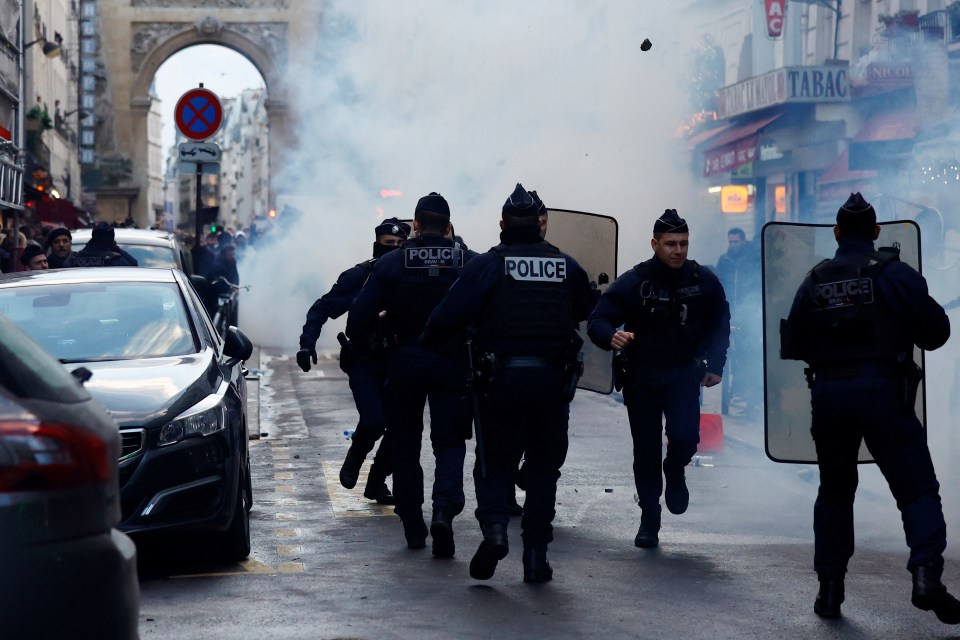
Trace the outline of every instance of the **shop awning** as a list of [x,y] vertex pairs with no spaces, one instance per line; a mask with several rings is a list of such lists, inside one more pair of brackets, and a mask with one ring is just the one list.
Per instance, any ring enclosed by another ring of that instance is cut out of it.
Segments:
[[760,120],[731,127],[722,134],[715,137],[709,141],[705,148],[708,150],[716,149],[725,145],[739,141],[755,134],[779,118],[782,114],[778,114]]
[[85,213],[68,200],[51,198],[47,195],[34,202],[34,208],[41,222],[54,224],[72,229],[86,226],[88,221]]
[[855,170],[874,170],[884,168],[896,169],[905,154],[909,153],[912,149],[918,126],[916,110],[912,107],[884,112],[872,117],[864,124],[855,136],[849,147],[849,168]]
[[713,138],[718,135],[731,129],[732,125],[725,125],[704,131],[699,132],[693,135],[685,141],[686,145],[691,149],[696,147]]

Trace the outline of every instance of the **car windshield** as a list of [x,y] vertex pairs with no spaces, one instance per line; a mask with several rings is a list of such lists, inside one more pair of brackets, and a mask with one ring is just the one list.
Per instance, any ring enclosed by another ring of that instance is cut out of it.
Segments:
[[[142,267],[172,269],[178,268],[176,251],[170,247],[148,245],[132,244],[127,244],[120,242],[119,245],[123,250],[131,254],[138,262],[138,266]],[[73,250],[79,252],[85,245],[85,243],[73,243]]]
[[63,362],[129,359],[184,355],[198,351],[179,289],[175,283],[117,282],[113,283],[79,283],[0,288],[0,312],[18,325],[52,354]]

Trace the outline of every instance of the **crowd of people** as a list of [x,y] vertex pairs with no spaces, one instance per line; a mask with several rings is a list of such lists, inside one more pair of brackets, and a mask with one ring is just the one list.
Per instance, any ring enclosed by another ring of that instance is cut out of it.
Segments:
[[[614,352],[633,442],[633,469],[641,520],[634,545],[645,549],[659,546],[661,499],[672,514],[685,514],[690,502],[684,472],[699,444],[700,389],[722,383],[731,336],[731,316],[742,325],[735,350],[737,391],[755,404],[760,354],[748,345],[760,336],[754,305],[760,290],[759,254],[740,229],[730,229],[727,252],[713,271],[688,258],[690,228],[676,210],[667,210],[653,223],[652,256],[621,275],[602,295],[575,259],[547,241],[549,211],[537,194],[518,185],[502,206],[500,244],[479,255],[452,235],[450,206],[436,191],[418,200],[411,227],[393,218],[376,226],[372,257],[343,272],[332,289],[309,308],[296,361],[305,372],[317,363],[316,342],[326,320],[348,314],[339,362],[349,378],[360,418],[338,477],[347,490],[356,487],[364,460],[382,436],[363,494],[369,499],[394,504],[408,549],[425,549],[429,537],[434,558],[455,556],[454,522],[465,506],[463,475],[467,439],[475,439],[474,487],[482,539],[468,566],[471,578],[488,581],[510,550],[508,531],[516,485],[526,491],[520,524],[524,582],[539,583],[553,579],[546,552],[553,537],[557,484],[567,453],[569,410],[582,369],[580,323],[587,320],[587,336],[600,349]],[[815,567],[821,584],[813,609],[821,617],[838,617],[844,596],[843,579],[853,548],[852,506],[856,484],[857,451],[863,439],[880,464],[902,511],[913,579],[912,604],[951,624],[960,623],[960,604],[941,582],[946,534],[935,474],[912,404],[893,391],[903,387],[902,360],[912,358],[913,345],[934,350],[946,341],[950,329],[943,309],[926,293],[926,282],[913,268],[872,251],[879,230],[873,208],[857,195],[837,211],[837,256],[817,266],[798,290],[791,317],[795,342],[783,346],[782,357],[807,361],[812,392],[813,434],[822,468],[820,492],[815,509]],[[424,515],[425,489],[420,453],[426,406],[430,412],[429,435],[435,464],[430,525]],[[909,452],[895,453],[900,443],[909,443]],[[829,297],[840,289],[857,293]],[[393,492],[385,484],[392,471]]]

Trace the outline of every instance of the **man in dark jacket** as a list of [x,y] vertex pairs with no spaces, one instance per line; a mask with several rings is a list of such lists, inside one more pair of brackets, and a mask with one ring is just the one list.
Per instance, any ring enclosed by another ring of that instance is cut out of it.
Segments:
[[63,227],[59,227],[54,229],[48,234],[46,243],[48,250],[48,263],[50,269],[65,268],[73,266],[73,259],[77,254],[72,249],[72,235],[69,229]]
[[808,274],[797,293],[783,332],[781,357],[806,361],[810,368],[812,428],[820,471],[820,486],[814,509],[815,552],[813,561],[821,585],[813,608],[820,617],[839,618],[847,564],[854,551],[854,499],[858,481],[858,453],[864,441],[887,481],[900,511],[910,555],[907,567],[913,577],[912,603],[922,610],[933,610],[942,623],[960,624],[960,604],[941,583],[947,534],[938,485],[923,427],[915,413],[916,392],[921,377],[913,359],[914,346],[931,351],[942,346],[951,335],[945,310],[929,295],[925,279],[891,251],[874,251],[874,243],[880,232],[873,207],[856,192],[838,211],[834,234],[839,246],[833,259],[821,262]]
[[71,266],[80,267],[126,266],[135,267],[139,265],[136,259],[116,244],[114,228],[109,223],[101,221],[96,224],[92,231],[90,240],[84,248],[75,255]]
[[[381,504],[394,504],[394,499],[384,480],[393,472],[390,438],[383,408],[383,396],[387,367],[386,336],[379,326],[358,342],[341,345],[340,366],[348,376],[359,418],[352,440],[339,474],[340,484],[348,489],[353,489],[357,482],[363,461],[379,439],[383,437],[369,471],[364,496]],[[360,263],[343,272],[329,291],[314,302],[308,311],[300,339],[300,349],[297,354],[297,363],[305,373],[317,362],[316,343],[327,319],[335,319],[346,313],[369,277],[378,259],[397,248],[409,236],[410,226],[395,218],[385,220],[375,228],[375,242],[373,246],[373,258]]]
[[[623,396],[627,408],[633,442],[633,469],[642,521],[634,545],[643,548],[657,547],[661,518],[661,492],[670,513],[684,514],[690,501],[683,470],[696,452],[699,441],[699,389],[720,383],[729,343],[730,315],[722,286],[714,274],[688,258],[689,226],[674,210],[668,210],[655,222],[651,244],[655,256],[620,276],[601,297],[589,320],[588,335],[600,349],[621,351],[625,358]],[[666,457],[662,458],[663,419],[668,440]]]
[[552,579],[553,572],[545,555],[552,536],[558,478],[567,453],[569,405],[576,384],[578,351],[583,344],[577,333],[578,322],[585,320],[596,301],[586,273],[574,259],[541,239],[539,223],[540,203],[519,184],[502,207],[501,243],[465,266],[459,279],[430,317],[421,341],[426,345],[440,345],[475,322],[475,354],[491,367],[489,379],[479,383],[480,423],[477,427],[486,449],[478,448],[474,477],[478,506],[476,513],[484,538],[470,563],[470,576],[483,581],[492,577],[499,561],[508,554],[507,528],[517,470],[517,452],[525,447],[524,482],[526,496],[521,524],[523,543],[523,573],[525,582],[543,582]]

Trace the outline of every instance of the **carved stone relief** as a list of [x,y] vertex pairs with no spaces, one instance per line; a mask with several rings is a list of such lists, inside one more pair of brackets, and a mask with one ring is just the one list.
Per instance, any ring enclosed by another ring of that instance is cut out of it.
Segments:
[[215,17],[209,16],[197,23],[178,22],[132,23],[133,33],[131,44],[131,66],[134,73],[139,72],[146,57],[158,46],[166,40],[181,33],[195,29],[205,37],[212,37],[224,31],[231,31],[253,41],[272,58],[277,67],[283,68],[287,61],[287,22],[262,22],[222,23]]

